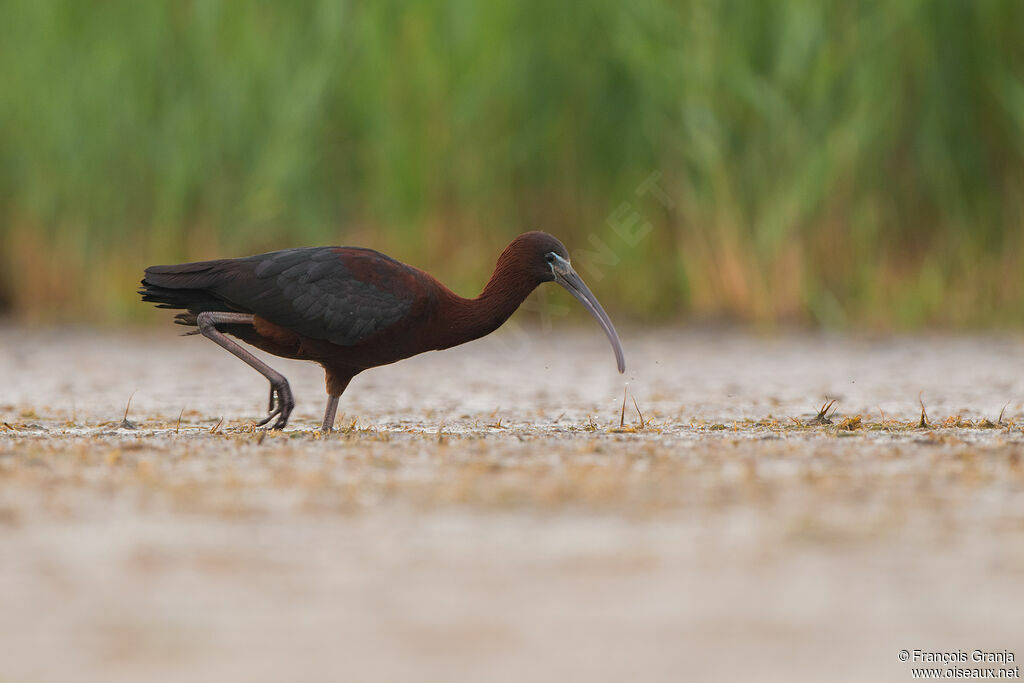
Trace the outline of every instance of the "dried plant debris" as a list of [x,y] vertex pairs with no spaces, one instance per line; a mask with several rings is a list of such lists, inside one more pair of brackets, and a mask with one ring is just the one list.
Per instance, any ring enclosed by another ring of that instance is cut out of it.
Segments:
[[832,421],[830,418],[830,410],[834,415],[834,407],[837,403],[837,399],[833,399],[822,404],[817,414],[809,423],[812,425],[831,425]]
[[864,427],[861,415],[855,415],[857,416],[846,417],[837,425],[837,429],[841,431],[855,431]]
[[619,426],[608,430],[610,433],[635,433],[644,430],[647,425],[634,395],[629,394],[637,414],[637,422],[636,426],[625,424],[625,413],[628,385],[624,390],[620,413],[620,419]]
[[118,425],[118,428],[123,429],[134,430],[139,427],[133,422],[129,421],[128,417],[132,399],[134,398],[136,392],[133,391],[129,397],[125,407],[124,415],[121,421]]

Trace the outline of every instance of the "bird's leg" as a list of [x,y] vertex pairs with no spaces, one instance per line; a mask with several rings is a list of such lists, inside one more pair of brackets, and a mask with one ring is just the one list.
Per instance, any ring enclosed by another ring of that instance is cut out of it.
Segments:
[[327,402],[321,430],[322,432],[327,433],[331,432],[339,403],[340,396],[329,395]]
[[325,410],[321,431],[325,433],[331,432],[335,419],[340,397],[348,385],[352,378],[351,372],[342,370],[336,371],[325,367],[326,373],[326,386],[328,395],[328,399]]
[[295,404],[291,390],[286,378],[216,328],[216,324],[253,324],[253,315],[249,314],[218,312],[200,312],[197,317],[197,323],[201,334],[205,336],[246,363],[267,378],[271,386],[269,414],[256,425],[263,426],[270,422],[273,418],[278,417],[270,429],[284,429]]

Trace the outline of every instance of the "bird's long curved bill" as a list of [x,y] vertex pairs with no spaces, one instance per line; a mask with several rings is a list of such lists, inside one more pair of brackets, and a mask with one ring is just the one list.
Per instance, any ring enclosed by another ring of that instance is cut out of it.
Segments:
[[624,353],[616,331],[610,319],[594,295],[567,261],[559,258],[553,265],[553,270],[556,282],[564,287],[578,299],[600,324],[612,345],[614,351],[619,372],[623,373],[625,369]]

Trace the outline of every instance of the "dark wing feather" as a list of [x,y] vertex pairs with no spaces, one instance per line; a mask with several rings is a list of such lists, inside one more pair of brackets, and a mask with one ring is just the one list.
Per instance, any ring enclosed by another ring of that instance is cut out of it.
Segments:
[[262,318],[311,338],[326,340],[342,346],[354,345],[396,323],[409,313],[415,300],[415,292],[406,285],[415,277],[413,269],[373,250],[328,247],[291,249],[232,261],[222,271],[218,282],[209,287],[209,291],[237,307],[250,311]]

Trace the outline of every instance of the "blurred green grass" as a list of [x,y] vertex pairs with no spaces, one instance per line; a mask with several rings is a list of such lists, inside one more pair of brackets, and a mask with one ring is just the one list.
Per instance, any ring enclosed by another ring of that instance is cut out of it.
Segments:
[[[345,243],[376,247],[431,271],[464,295],[479,291],[502,245],[523,229],[543,229],[562,237],[608,308],[641,319],[725,319],[881,328],[1004,326],[1024,323],[1024,4],[1016,0],[789,0],[785,2],[655,0],[554,3],[545,0],[251,3],[172,0],[7,0],[0,9],[0,306],[25,319],[122,321],[154,315],[133,293],[143,266],[153,263],[238,255],[288,246]],[[672,205],[636,190],[654,172]],[[631,223],[630,235],[651,224],[643,238],[625,241],[609,223]]]

